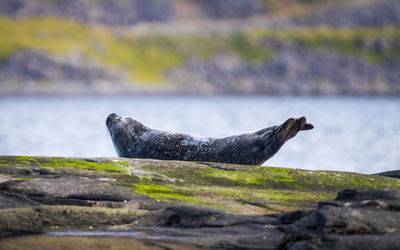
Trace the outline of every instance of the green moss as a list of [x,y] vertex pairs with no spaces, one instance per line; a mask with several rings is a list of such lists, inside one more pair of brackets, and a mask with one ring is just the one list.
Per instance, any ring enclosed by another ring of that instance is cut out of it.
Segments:
[[19,181],[24,181],[35,180],[38,178],[27,178],[22,177],[18,178],[14,178]]
[[243,59],[247,61],[260,62],[262,62],[272,57],[273,53],[268,49],[258,44],[257,41],[254,41],[244,34],[236,33],[231,36],[230,41],[230,46],[231,50],[237,54]]
[[243,209],[243,205],[249,205],[246,209],[246,213],[260,213],[260,210],[266,213],[284,212],[296,209],[302,209],[306,208],[310,209],[316,207],[319,201],[333,199],[337,192],[321,191],[305,191],[278,189],[247,188],[239,187],[226,187],[198,185],[182,185],[166,184],[162,185],[151,183],[140,183],[135,185],[134,192],[147,195],[157,200],[169,202],[180,202],[205,206],[221,209],[234,213],[244,213]]
[[0,17],[0,33],[1,37],[7,37],[7,41],[0,41],[0,60],[7,58],[19,50],[28,49],[43,51],[50,53],[61,54],[76,52],[97,60],[106,66],[117,67],[124,71],[136,82],[159,82],[164,80],[163,73],[169,69],[178,66],[182,63],[182,55],[169,50],[165,47],[159,46],[159,38],[137,39],[132,37],[128,38],[119,36],[114,36],[111,29],[94,27],[74,21],[51,17],[43,17],[20,19],[12,19]]
[[70,158],[54,157],[42,157],[20,156],[0,156],[0,162],[7,162],[7,165],[13,165],[23,167],[33,167],[56,168],[62,168],[79,169],[99,171],[103,171],[113,173],[128,173],[128,167],[129,165],[127,161],[95,161],[79,159]]
[[[176,185],[172,187],[176,192],[189,193],[197,199],[202,201],[202,203],[212,207],[223,207],[224,210],[236,213],[243,213],[241,204],[247,204],[252,205],[252,208],[248,208],[248,213],[259,213],[260,208],[264,210],[264,212],[284,212],[302,208],[311,208],[316,207],[318,201],[332,199],[336,196],[336,192],[313,190],[315,191],[302,191],[296,190],[274,189],[253,188],[233,187],[208,186],[194,185],[181,186]],[[250,210],[255,210],[254,212]]]
[[0,37],[7,37],[7,41],[0,41],[0,61],[9,57],[19,50],[28,49],[43,51],[56,54],[75,52],[94,58],[104,65],[118,68],[124,71],[137,83],[158,83],[166,81],[164,74],[168,70],[182,66],[188,56],[193,55],[205,59],[210,58],[217,53],[235,53],[244,59],[252,61],[262,61],[270,56],[270,52],[259,45],[248,37],[242,34],[215,37],[205,36],[150,36],[136,37],[128,35],[115,35],[112,30],[104,27],[100,28],[79,23],[79,22],[52,17],[41,17],[21,19],[13,19],[0,17]]
[[400,182],[396,179],[387,178],[380,176],[364,175],[353,173],[349,173],[325,171],[313,171],[257,166],[249,166],[237,167],[237,170],[226,170],[204,166],[191,167],[178,165],[171,167],[152,165],[145,165],[146,172],[160,174],[168,178],[178,180],[174,184],[154,181],[138,183],[136,192],[148,195],[153,198],[165,201],[178,200],[182,202],[220,208],[235,213],[243,213],[244,205],[247,213],[259,213],[263,211],[269,213],[290,211],[295,209],[314,208],[320,200],[329,200],[334,198],[338,191],[347,188],[354,188],[363,189],[388,187],[399,188]]
[[5,164],[0,166],[0,173],[10,174],[23,180],[27,180],[37,173],[23,170],[13,172],[8,169],[16,167],[33,168],[43,167],[63,175],[71,174],[76,176],[82,168],[84,173],[105,173],[107,178],[112,173],[113,185],[123,186],[130,189],[134,192],[146,195],[154,199],[174,203],[186,203],[217,208],[236,213],[260,214],[290,211],[296,209],[314,208],[320,200],[329,200],[334,198],[339,190],[351,188],[361,189],[380,188],[400,188],[400,180],[381,176],[342,172],[326,171],[316,171],[258,166],[249,166],[195,163],[191,162],[163,161],[139,159],[130,160],[122,159],[116,159],[104,160],[49,157],[11,156],[0,156],[0,163]]
[[147,183],[140,183],[134,185],[135,189],[134,191],[138,193],[147,195],[155,199],[162,201],[172,201],[177,200],[182,202],[194,204],[199,205],[205,205],[205,203],[200,200],[193,197],[189,192],[176,189],[174,185],[166,185],[164,186],[155,184]]
[[219,169],[200,165],[195,168],[183,166],[177,166],[173,168],[167,168],[148,165],[142,167],[148,172],[154,172],[162,175],[169,179],[182,180],[182,183],[190,184],[215,185],[227,187],[234,186],[252,188],[280,188],[300,190],[323,190],[336,191],[350,187],[362,189],[392,187],[390,188],[400,188],[400,181],[396,179],[386,178],[381,176],[365,175],[354,173],[349,173],[329,171],[314,171],[258,166],[247,166],[239,167],[235,171]]
[[354,173],[337,172],[331,171],[311,171],[296,169],[292,169],[258,166],[238,166],[236,170],[225,170],[204,165],[199,164],[194,167],[190,167],[186,165],[191,163],[180,163],[173,167],[165,167],[154,162],[150,163],[145,161],[138,165],[134,165],[125,160],[88,160],[69,158],[52,157],[8,156],[1,156],[0,163],[10,165],[30,167],[61,168],[81,169],[114,173],[125,174],[128,176],[138,176],[142,182],[149,182],[171,184],[184,184],[205,185],[229,187],[258,188],[271,188],[303,190],[330,190],[334,191],[349,187],[362,189],[387,187],[394,188],[400,188],[400,181],[396,179],[372,175],[365,175]]
[[94,162],[78,160],[70,159],[56,158],[55,160],[54,158],[50,160],[52,161],[45,162],[41,162],[41,163],[43,167],[60,168],[73,168],[84,169],[102,171],[113,172],[124,173],[126,172],[126,168],[121,164],[120,166],[119,162],[112,162],[104,161]]

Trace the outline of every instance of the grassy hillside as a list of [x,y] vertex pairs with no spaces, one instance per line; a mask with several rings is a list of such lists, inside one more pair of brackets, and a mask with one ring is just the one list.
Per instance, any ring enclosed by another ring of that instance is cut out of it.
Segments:
[[203,60],[207,60],[218,54],[236,54],[243,60],[252,63],[261,63],[266,61],[274,55],[273,47],[269,46],[270,42],[296,44],[309,49],[325,49],[363,58],[378,63],[388,60],[398,60],[400,55],[399,49],[400,39],[400,32],[396,27],[378,28],[345,28],[337,29],[325,27],[295,28],[279,30],[269,30],[251,29],[230,34],[218,35],[156,35],[136,37],[128,34],[117,34],[110,28],[92,26],[69,20],[53,17],[43,17],[20,19],[13,19],[0,17],[0,36],[8,39],[0,39],[0,60],[4,61],[18,51],[24,49],[41,51],[53,54],[65,54],[73,52],[77,52],[96,60],[105,66],[121,69],[129,75],[133,82],[146,84],[166,82],[165,74],[168,70],[181,67],[190,56]]

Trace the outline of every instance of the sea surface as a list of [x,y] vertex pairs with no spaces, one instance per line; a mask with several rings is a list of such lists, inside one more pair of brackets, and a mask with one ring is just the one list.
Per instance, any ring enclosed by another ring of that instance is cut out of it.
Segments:
[[111,113],[133,117],[152,128],[189,133],[212,137],[221,137],[248,132],[284,122],[287,118],[303,116],[316,127],[312,130],[300,132],[296,137],[288,141],[275,156],[264,165],[315,170],[332,170],[371,173],[400,169],[400,98],[396,97],[284,97],[159,97],[115,96],[113,97],[0,97],[0,155],[62,156],[73,157],[98,157],[117,156],[105,124],[106,117]]

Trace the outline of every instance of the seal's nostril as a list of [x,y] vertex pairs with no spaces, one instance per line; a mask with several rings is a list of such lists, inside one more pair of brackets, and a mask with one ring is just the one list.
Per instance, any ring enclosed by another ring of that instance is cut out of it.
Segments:
[[107,117],[106,122],[106,124],[108,127],[111,122],[119,117],[117,114],[113,113],[112,113]]

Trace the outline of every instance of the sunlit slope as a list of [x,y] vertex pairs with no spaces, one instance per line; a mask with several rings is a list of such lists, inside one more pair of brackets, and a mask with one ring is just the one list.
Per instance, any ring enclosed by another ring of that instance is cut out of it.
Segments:
[[53,17],[41,17],[21,19],[13,19],[0,17],[0,57],[2,63],[19,51],[24,50],[40,51],[54,55],[61,55],[71,53],[79,53],[98,62],[105,67],[116,68],[127,74],[133,83],[149,84],[170,82],[166,74],[170,70],[180,68],[192,58],[205,61],[210,60],[216,55],[226,54],[235,55],[243,62],[251,64],[262,64],[273,58],[276,52],[276,47],[270,44],[294,44],[308,50],[325,50],[337,52],[378,64],[399,59],[400,32],[396,27],[378,28],[343,28],[337,29],[325,27],[291,28],[277,30],[253,29],[221,34],[195,34],[157,35],[135,36],[127,32],[107,27],[92,26],[74,21]]

